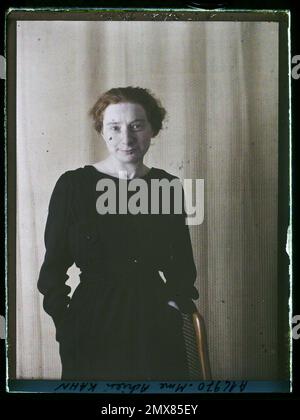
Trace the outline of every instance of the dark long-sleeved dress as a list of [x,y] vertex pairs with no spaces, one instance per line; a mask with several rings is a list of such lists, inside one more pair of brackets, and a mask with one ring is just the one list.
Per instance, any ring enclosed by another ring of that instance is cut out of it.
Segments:
[[[188,227],[185,223],[185,214],[172,214],[155,214],[120,214],[117,201],[117,214],[99,214],[96,209],[97,200],[103,192],[96,191],[97,182],[102,179],[110,179],[116,187],[117,198],[119,190],[119,179],[100,172],[92,164],[81,168],[66,172],[58,179],[51,197],[45,233],[46,254],[38,278],[38,289],[44,296],[43,306],[46,312],[52,316],[56,327],[56,338],[59,343],[62,366],[62,379],[75,380],[188,380],[186,354],[182,332],[182,318],[179,311],[166,303],[171,300],[184,305],[199,297],[194,285],[196,273]],[[70,287],[65,284],[68,279],[66,272],[73,263],[81,269],[80,282],[70,300]],[[170,181],[177,178],[163,170],[153,168],[142,178],[150,186],[151,180],[165,178]],[[151,209],[151,197],[149,193],[149,209]],[[128,191],[128,200],[134,192]]]

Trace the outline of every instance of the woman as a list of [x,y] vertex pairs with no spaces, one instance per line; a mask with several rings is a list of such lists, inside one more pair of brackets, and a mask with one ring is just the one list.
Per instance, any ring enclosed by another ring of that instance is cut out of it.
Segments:
[[[39,274],[38,289],[44,296],[44,310],[52,316],[56,327],[56,337],[60,345],[60,353],[62,364],[62,379],[77,380],[189,380],[182,330],[182,318],[178,308],[183,309],[199,296],[194,284],[196,273],[188,228],[185,222],[185,213],[176,214],[171,204],[169,214],[163,214],[161,206],[158,214],[135,214],[111,211],[106,214],[99,212],[96,200],[108,191],[99,191],[99,181],[108,180],[115,186],[116,200],[120,204],[120,183],[138,179],[150,186],[151,181],[165,179],[171,181],[177,178],[161,169],[147,167],[144,163],[144,157],[150,145],[151,138],[156,136],[162,127],[165,112],[160,103],[147,89],[127,87],[112,89],[100,96],[90,113],[94,120],[96,130],[102,135],[109,153],[107,158],[93,165],[66,172],[58,179],[51,197],[45,233],[46,255]],[[66,271],[75,262],[81,271],[80,282],[71,299],[67,296],[71,289],[65,283],[68,278]],[[153,200],[149,189],[149,210]],[[128,201],[135,192],[128,191]]]

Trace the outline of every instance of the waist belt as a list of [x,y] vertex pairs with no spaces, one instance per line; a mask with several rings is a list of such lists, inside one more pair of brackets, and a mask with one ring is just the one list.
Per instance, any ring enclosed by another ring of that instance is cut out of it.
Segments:
[[104,262],[96,271],[88,268],[82,271],[80,276],[82,281],[92,282],[96,282],[107,281],[109,282],[113,279],[118,279],[127,278],[132,276],[137,277],[141,280],[150,278],[157,277],[163,282],[158,272],[160,269],[158,265],[145,260],[140,257],[130,256],[131,257],[117,258],[114,262],[113,260]]

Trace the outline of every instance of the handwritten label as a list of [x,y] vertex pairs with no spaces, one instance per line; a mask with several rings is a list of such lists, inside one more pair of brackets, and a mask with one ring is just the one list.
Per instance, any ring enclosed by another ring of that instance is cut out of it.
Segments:
[[85,382],[74,382],[70,383],[68,382],[64,382],[60,384],[54,389],[54,391],[58,391],[65,392],[63,391],[74,392],[93,392],[95,391],[97,387],[97,383]]
[[155,393],[236,393],[240,393],[245,392],[249,381],[229,381],[213,380],[211,381],[172,382],[148,382],[143,383],[131,382],[62,382],[54,387],[54,392],[83,393],[117,393],[132,394]]
[[134,384],[128,383],[107,383],[106,386],[109,389],[114,392],[117,391],[124,393],[143,393],[149,390],[150,386],[149,384],[143,383]]

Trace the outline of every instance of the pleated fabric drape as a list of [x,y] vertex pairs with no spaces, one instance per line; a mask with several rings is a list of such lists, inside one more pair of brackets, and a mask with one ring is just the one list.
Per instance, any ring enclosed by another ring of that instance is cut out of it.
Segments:
[[[162,168],[182,178],[204,179],[204,222],[200,225],[190,227],[195,259],[198,271],[197,286],[201,294],[197,304],[206,322],[213,379],[276,379],[278,362],[277,343],[278,330],[277,319],[277,234],[278,88],[278,24],[262,22],[199,22],[33,21],[18,21],[17,26],[17,305],[17,378],[60,378],[61,368],[53,323],[42,307],[42,296],[38,293],[36,284],[44,253],[43,237],[50,195],[57,179],[64,171],[95,162],[105,156],[104,144],[94,130],[87,113],[100,93],[112,87],[133,85],[149,88],[162,102],[168,113],[164,129],[154,141],[145,160],[148,165]],[[74,288],[78,281],[78,268],[71,267],[69,284]]]

